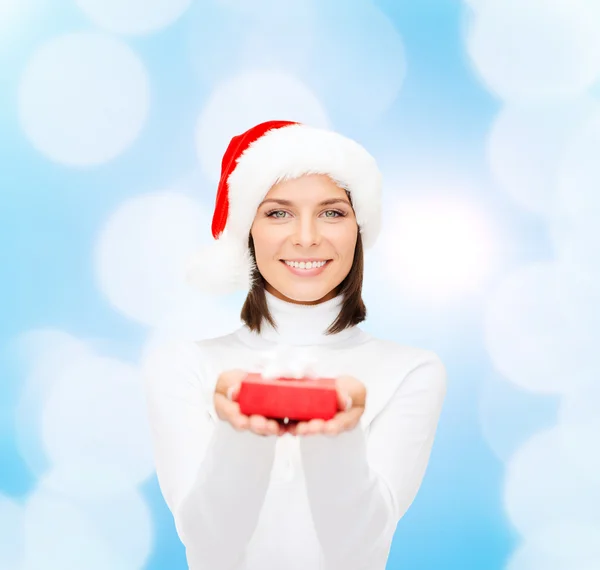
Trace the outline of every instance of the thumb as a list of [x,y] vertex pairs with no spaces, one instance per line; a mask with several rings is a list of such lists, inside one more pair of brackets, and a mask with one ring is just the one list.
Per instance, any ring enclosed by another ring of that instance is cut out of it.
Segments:
[[337,392],[338,396],[338,407],[343,411],[347,411],[351,409],[353,403],[350,395],[347,391],[339,388]]
[[228,389],[226,395],[229,400],[234,402],[238,399],[241,387],[241,382],[236,382],[232,384],[231,384]]

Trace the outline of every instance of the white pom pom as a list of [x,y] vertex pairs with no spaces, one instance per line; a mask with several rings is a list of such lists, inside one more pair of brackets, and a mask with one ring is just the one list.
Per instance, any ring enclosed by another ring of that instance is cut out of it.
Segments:
[[222,234],[219,239],[207,245],[203,246],[189,259],[186,269],[186,282],[199,291],[213,295],[223,295],[232,293],[242,289],[249,290],[252,285],[252,275],[254,264],[248,247],[239,240]]

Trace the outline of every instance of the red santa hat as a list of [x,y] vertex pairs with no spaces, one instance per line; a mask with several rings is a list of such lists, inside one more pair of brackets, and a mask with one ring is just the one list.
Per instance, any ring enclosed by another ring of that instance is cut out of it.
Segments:
[[273,185],[282,180],[296,178],[306,174],[326,174],[337,184],[350,192],[355,214],[365,249],[373,245],[380,231],[381,219],[381,175],[374,158],[358,143],[335,132],[290,121],[268,121],[255,126],[232,139],[224,154],[212,223],[212,234],[215,241],[197,251],[187,263],[186,281],[193,287],[210,294],[228,294],[242,289],[250,290],[255,265],[248,247],[249,234],[258,207]]

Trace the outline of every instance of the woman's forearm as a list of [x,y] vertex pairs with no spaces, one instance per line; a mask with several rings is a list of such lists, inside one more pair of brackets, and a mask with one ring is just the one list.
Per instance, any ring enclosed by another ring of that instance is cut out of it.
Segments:
[[371,570],[375,568],[384,568],[397,522],[392,497],[384,482],[369,466],[366,455],[366,441],[363,429],[360,424],[353,430],[334,437],[322,435],[304,437],[301,443],[302,455],[308,497],[314,522],[328,570],[343,568],[347,570]]
[[190,492],[185,496],[176,510],[175,515],[191,568],[205,568],[213,570],[234,570],[242,563],[245,549],[257,525],[259,515],[267,492],[275,451],[275,436],[264,437],[248,432],[238,432],[227,422],[219,421]]
[[437,356],[430,351],[419,357],[386,406],[371,423],[367,438],[361,421],[353,430],[335,436],[319,435],[303,437],[301,447],[308,497],[314,521],[328,569],[362,570],[384,568],[397,524],[413,502],[423,479],[429,459],[446,391],[446,370]]

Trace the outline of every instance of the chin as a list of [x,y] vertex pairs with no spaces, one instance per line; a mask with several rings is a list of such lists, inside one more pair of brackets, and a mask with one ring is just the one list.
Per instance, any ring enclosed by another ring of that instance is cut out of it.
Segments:
[[312,303],[317,302],[329,294],[334,287],[335,286],[327,287],[322,286],[318,287],[300,287],[296,286],[288,287],[283,286],[281,287],[275,287],[278,291],[287,298],[295,302],[302,303]]

